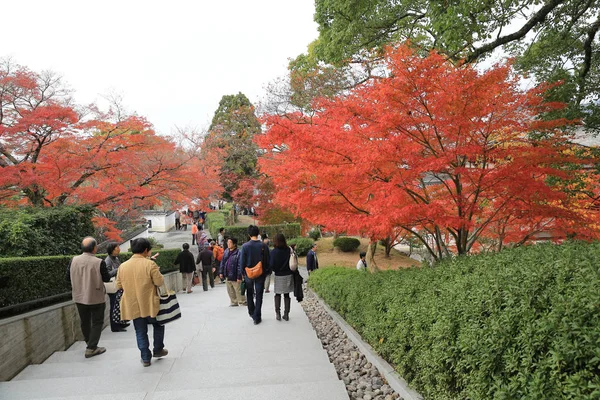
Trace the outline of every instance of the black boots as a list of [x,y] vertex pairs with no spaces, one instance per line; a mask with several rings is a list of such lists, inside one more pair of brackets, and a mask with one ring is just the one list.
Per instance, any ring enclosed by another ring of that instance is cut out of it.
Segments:
[[281,307],[281,294],[276,294],[275,297],[275,304],[276,320],[280,321],[281,319],[281,315],[280,311]]
[[286,294],[284,298],[284,313],[283,318],[286,322],[287,321],[289,320],[289,316],[291,301],[291,297],[290,299],[289,294]]

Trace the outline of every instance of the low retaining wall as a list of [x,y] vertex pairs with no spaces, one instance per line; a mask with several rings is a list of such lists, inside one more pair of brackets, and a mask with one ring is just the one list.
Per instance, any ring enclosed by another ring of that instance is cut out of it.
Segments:
[[[0,320],[0,335],[2,339],[0,343],[0,381],[6,381],[11,379],[27,366],[31,364],[40,364],[56,351],[63,351],[67,349],[75,342],[83,339],[80,328],[79,316],[74,301],[69,301],[5,319]],[[180,272],[172,272],[165,275],[165,281],[168,289],[178,291],[182,289],[182,280]],[[106,296],[105,328],[109,323],[109,303],[108,296]]]
[[175,226],[175,211],[156,211],[144,210],[143,213],[144,218],[149,221],[151,226],[149,228],[150,231],[163,232],[167,232]]

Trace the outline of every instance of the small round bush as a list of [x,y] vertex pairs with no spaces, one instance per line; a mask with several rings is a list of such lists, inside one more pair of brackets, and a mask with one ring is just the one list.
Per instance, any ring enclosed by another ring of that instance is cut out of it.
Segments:
[[314,229],[310,231],[309,230],[308,236],[315,241],[319,240],[321,236],[321,234],[319,230],[318,229]]
[[296,254],[299,256],[306,256],[308,252],[311,248],[313,244],[313,240],[309,238],[305,238],[299,237],[300,238],[295,238],[287,240],[288,245],[296,244]]
[[338,247],[341,251],[346,252],[350,252],[355,250],[360,246],[360,242],[358,239],[349,237],[340,237],[336,239],[335,239],[333,243],[334,247]]

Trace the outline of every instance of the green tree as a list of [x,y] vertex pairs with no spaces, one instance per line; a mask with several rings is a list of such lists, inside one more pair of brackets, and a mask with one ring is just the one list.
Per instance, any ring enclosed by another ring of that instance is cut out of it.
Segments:
[[590,129],[600,129],[600,58],[598,34],[600,27],[600,2],[592,0],[507,0],[503,1],[459,0],[316,0],[315,20],[319,25],[320,36],[313,50],[319,60],[338,66],[370,59],[378,56],[385,45],[408,40],[424,50],[436,49],[454,61],[478,62],[500,49],[515,57],[522,72],[528,72],[537,81],[555,82],[562,81],[563,85],[549,91],[549,99],[567,102],[569,107],[561,113],[567,118],[582,118]]
[[205,152],[220,149],[223,159],[220,175],[222,185],[224,189],[223,197],[228,200],[232,200],[232,194],[238,187],[240,182],[245,179],[256,176],[256,166],[258,154],[258,148],[253,140],[254,136],[261,132],[261,126],[256,116],[254,107],[247,97],[241,92],[235,95],[224,95],[221,100],[212,120],[206,140]]

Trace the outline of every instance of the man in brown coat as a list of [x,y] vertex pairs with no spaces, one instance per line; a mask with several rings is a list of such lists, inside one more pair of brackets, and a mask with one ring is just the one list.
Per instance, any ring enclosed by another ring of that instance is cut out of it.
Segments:
[[89,358],[104,353],[107,349],[98,346],[103,326],[106,305],[105,300],[106,293],[104,283],[111,280],[104,260],[96,257],[97,243],[93,237],[85,237],[82,242],[82,254],[73,258],[68,267],[68,277],[72,286],[72,296],[80,316],[81,328],[87,346],[84,357]]
[[[150,366],[152,357],[160,358],[167,355],[168,351],[164,347],[164,338],[165,326],[159,324],[155,319],[159,311],[159,297],[156,289],[164,284],[164,278],[160,271],[159,266],[149,257],[151,253],[151,245],[148,239],[140,238],[132,241],[131,251],[133,255],[129,260],[121,264],[117,275],[116,286],[123,289],[123,294],[120,305],[122,320],[132,320],[136,333],[137,344],[141,354],[141,359],[144,367]],[[148,325],[153,325],[153,352],[149,350]]]

